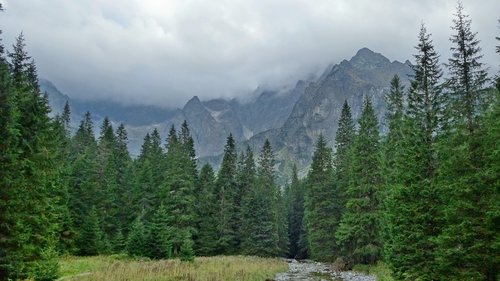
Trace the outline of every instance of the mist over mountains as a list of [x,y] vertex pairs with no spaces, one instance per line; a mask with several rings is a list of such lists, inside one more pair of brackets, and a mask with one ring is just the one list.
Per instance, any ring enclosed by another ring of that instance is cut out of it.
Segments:
[[69,101],[72,111],[72,126],[76,129],[83,113],[88,110],[92,113],[97,131],[105,115],[115,124],[124,123],[129,135],[129,149],[132,155],[138,155],[144,136],[154,128],[158,129],[163,139],[172,125],[177,127],[186,119],[191,129],[197,154],[202,162],[207,161],[217,165],[224,147],[226,137],[231,132],[239,145],[239,149],[244,149],[248,143],[256,152],[260,149],[265,139],[269,139],[276,154],[278,169],[286,174],[290,167],[289,163],[296,162],[303,168],[307,167],[311,158],[314,140],[322,133],[331,145],[337,128],[337,124],[343,102],[347,100],[351,107],[354,119],[360,115],[363,96],[371,97],[380,121],[383,121],[384,95],[389,86],[390,79],[396,74],[400,76],[404,84],[408,82],[408,76],[411,72],[410,62],[392,62],[381,54],[374,52],[367,48],[362,48],[349,60],[344,60],[338,64],[328,67],[321,76],[300,80],[293,84],[272,90],[259,88],[254,91],[254,98],[247,101],[216,99],[202,101],[196,95],[187,101],[183,108],[172,110],[152,106],[124,105],[108,102],[94,102],[74,100],[62,93],[49,80],[41,80],[40,84],[42,91],[47,92],[54,115],[61,112],[65,102]]

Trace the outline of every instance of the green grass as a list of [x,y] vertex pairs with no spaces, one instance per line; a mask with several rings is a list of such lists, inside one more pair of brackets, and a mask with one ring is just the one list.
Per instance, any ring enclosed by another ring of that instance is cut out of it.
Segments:
[[200,257],[196,258],[194,262],[182,262],[176,259],[172,260],[146,261],[136,260],[122,256],[73,257],[69,256],[61,258],[61,280],[90,281],[111,281],[126,280],[133,281],[137,280],[158,281],[175,281],[179,280],[196,281],[261,281],[269,278],[273,278],[277,273],[286,271],[288,267],[287,263],[279,259],[242,256],[232,256]]
[[382,262],[379,262],[375,265],[355,265],[353,269],[355,271],[362,272],[376,276],[377,280],[378,281],[392,281],[396,280],[392,277],[392,273],[388,266]]
[[59,259],[60,271],[61,278],[65,278],[79,274],[83,274],[96,271],[104,268],[112,264],[116,261],[123,260],[128,260],[132,261],[133,259],[129,257],[122,255],[111,255],[109,256],[100,256],[84,257],[68,256],[64,256]]

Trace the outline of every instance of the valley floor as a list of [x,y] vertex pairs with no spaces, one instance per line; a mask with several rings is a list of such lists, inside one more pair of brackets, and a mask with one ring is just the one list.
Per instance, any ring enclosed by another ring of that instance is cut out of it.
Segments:
[[73,256],[65,256],[60,259],[61,275],[60,281],[116,281],[120,280],[136,281],[140,280],[157,281],[183,280],[194,281],[262,281],[266,280],[283,281],[317,281],[321,280],[334,281],[394,281],[390,277],[386,267],[382,264],[368,267],[355,267],[357,271],[335,272],[330,264],[306,260],[302,261],[292,260],[286,260],[278,258],[264,258],[248,256],[231,256],[197,257],[194,262],[182,262],[178,260],[163,260],[155,261],[136,259],[123,255],[111,255],[109,256],[77,257]]
[[274,278],[278,273],[286,271],[288,267],[286,261],[276,258],[266,258],[239,256],[197,257],[194,262],[182,262],[178,260],[164,260],[154,261],[133,259],[125,256],[117,255],[110,256],[80,257],[69,256],[61,258],[60,262],[61,268],[61,277],[57,280],[94,281],[121,281],[125,280],[134,281],[138,280],[159,281],[181,280],[196,281],[261,281]]

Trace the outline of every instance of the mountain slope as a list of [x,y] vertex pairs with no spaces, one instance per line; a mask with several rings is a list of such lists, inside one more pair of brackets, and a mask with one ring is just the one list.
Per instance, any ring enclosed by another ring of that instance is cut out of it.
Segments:
[[403,82],[407,83],[411,68],[408,62],[402,63],[396,61],[392,62],[380,54],[363,47],[350,61],[345,60],[333,67],[317,81],[309,84],[296,103],[290,115],[281,128],[267,131],[252,137],[248,142],[254,149],[258,149],[267,137],[271,141],[280,162],[280,170],[286,170],[290,168],[286,164],[291,160],[303,167],[308,165],[312,155],[313,145],[321,132],[332,146],[337,127],[338,120],[344,99],[350,104],[354,119],[357,119],[361,112],[363,96],[371,97],[380,121],[381,121],[385,104],[383,96],[389,85],[391,78],[396,74],[400,76]]

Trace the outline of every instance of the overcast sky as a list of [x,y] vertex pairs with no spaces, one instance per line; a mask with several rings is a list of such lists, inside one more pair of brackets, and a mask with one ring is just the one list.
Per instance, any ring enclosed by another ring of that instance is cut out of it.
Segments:
[[[449,58],[451,27],[456,2],[452,0],[222,0],[10,0],[0,0],[6,9],[0,16],[0,27],[3,31],[3,42],[9,49],[16,36],[22,31],[26,38],[28,52],[35,58],[40,76],[48,79],[69,96],[89,99],[108,98],[123,102],[155,104],[171,107],[181,107],[193,94],[202,98],[246,96],[259,85],[281,85],[299,79],[328,65],[352,57],[361,47],[367,47],[393,60],[412,60],[420,23],[425,23],[441,56],[441,63]],[[499,70],[500,60],[493,47],[499,43],[493,38],[499,36],[500,0],[463,0],[465,12],[471,15],[473,30],[479,32],[485,63],[489,65],[492,72]]]

